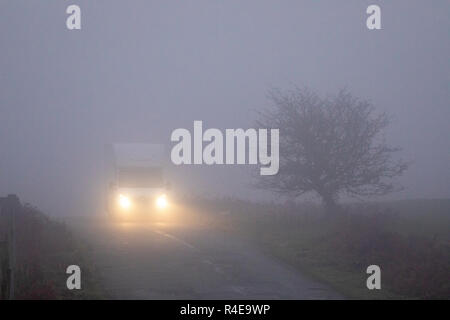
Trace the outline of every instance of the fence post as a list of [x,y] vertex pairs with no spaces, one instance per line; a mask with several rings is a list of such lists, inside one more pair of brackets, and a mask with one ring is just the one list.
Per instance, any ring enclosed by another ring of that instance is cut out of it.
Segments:
[[6,210],[5,208],[6,198],[0,196],[0,219],[4,224],[6,228],[4,233],[0,235],[1,239],[0,244],[0,277],[1,281],[0,286],[0,299],[4,300],[8,299],[9,295],[9,263],[8,258],[9,258],[8,232],[9,230],[7,229],[8,225]]
[[8,243],[8,270],[7,274],[9,279],[8,287],[9,291],[9,298],[10,300],[14,299],[15,295],[15,275],[16,253],[16,215],[20,209],[20,203],[19,198],[15,195],[8,195],[5,199],[3,209],[9,217]]
[[[0,300],[4,300],[8,299],[9,290],[8,286],[9,282],[8,273],[8,255],[7,257],[8,251],[7,249],[8,245],[7,239],[6,237],[0,241],[0,280],[1,278],[0,287]],[[1,203],[1,198],[0,201]]]

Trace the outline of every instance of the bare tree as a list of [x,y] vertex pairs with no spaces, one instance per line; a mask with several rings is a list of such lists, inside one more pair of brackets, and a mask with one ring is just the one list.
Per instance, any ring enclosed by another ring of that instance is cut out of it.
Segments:
[[269,95],[273,108],[260,113],[257,125],[264,128],[280,128],[280,170],[276,176],[263,176],[258,180],[257,186],[292,196],[299,196],[308,192],[316,192],[321,198],[328,212],[336,211],[338,198],[342,194],[354,196],[383,195],[398,189],[390,180],[402,174],[409,166],[401,160],[395,161],[391,157],[398,149],[387,145],[382,133],[389,123],[386,113],[375,115],[373,105],[367,101],[355,98],[347,90],[342,90],[334,97],[322,98],[307,89],[296,88],[287,92],[272,90]]

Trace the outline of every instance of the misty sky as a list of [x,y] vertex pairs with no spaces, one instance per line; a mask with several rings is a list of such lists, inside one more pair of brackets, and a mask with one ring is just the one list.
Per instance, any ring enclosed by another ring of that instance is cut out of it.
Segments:
[[[450,0],[337,1],[333,0],[262,1],[216,0],[193,1],[29,0],[0,0],[0,195],[14,193],[51,214],[82,213],[98,210],[103,183],[104,144],[114,142],[159,142],[169,145],[172,129],[185,127],[192,131],[193,120],[203,120],[205,127],[228,128],[253,127],[254,111],[268,106],[266,94],[271,87],[289,88],[293,85],[306,86],[322,94],[333,93],[344,86],[359,97],[371,100],[380,111],[387,111],[394,120],[387,134],[388,142],[403,148],[402,157],[414,162],[401,181],[406,190],[393,196],[401,198],[450,197],[450,40]],[[249,188],[249,176],[241,173],[247,169],[235,167],[202,167],[184,166],[173,171],[174,189],[183,192],[193,188],[199,192],[257,198],[262,194]],[[382,9],[382,30],[370,31],[365,27],[366,9],[369,4],[379,4]],[[66,30],[66,6],[77,3],[82,9],[82,31]]]

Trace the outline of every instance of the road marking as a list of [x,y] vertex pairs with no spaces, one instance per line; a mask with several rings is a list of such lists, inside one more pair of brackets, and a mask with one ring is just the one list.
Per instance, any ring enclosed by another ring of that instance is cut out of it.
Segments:
[[156,229],[152,229],[152,231],[165,237],[169,238],[182,245],[195,251],[199,251],[197,248],[187,242],[172,235]]
[[[201,251],[189,243],[177,237],[157,229],[152,229],[152,231],[165,237],[169,238],[182,245],[190,249],[199,253]],[[219,274],[225,274],[221,267],[210,260],[208,259],[203,259],[202,262],[209,265],[213,267],[214,271]]]
[[202,262],[209,265],[213,267],[215,272],[216,272],[223,275],[224,273],[225,275],[225,273],[221,267],[210,260],[208,259],[203,259]]
[[[202,253],[201,252],[200,250],[189,243],[175,236],[157,229],[152,229],[152,231],[163,236],[171,239],[185,247],[186,247],[198,253]],[[211,266],[216,273],[223,275],[225,274],[224,270],[217,264],[206,258],[202,259],[202,262]],[[238,293],[244,294],[244,292],[240,292]]]
[[231,289],[237,293],[241,295],[246,296],[245,288],[244,287],[236,286],[231,286]]

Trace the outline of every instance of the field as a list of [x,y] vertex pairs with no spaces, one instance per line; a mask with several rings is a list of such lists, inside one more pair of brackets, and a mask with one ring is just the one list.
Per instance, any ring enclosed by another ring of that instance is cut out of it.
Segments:
[[[217,210],[214,218],[204,222],[226,230],[232,235],[242,237],[257,244],[268,254],[272,255],[303,272],[330,285],[349,298],[359,299],[450,299],[450,200],[413,200],[378,203],[344,205],[344,213],[334,216],[324,216],[319,206],[313,204],[289,205],[260,204],[230,199],[201,201],[195,200],[209,211]],[[373,264],[379,265],[382,272],[382,290],[368,290],[366,286],[366,267]]]

